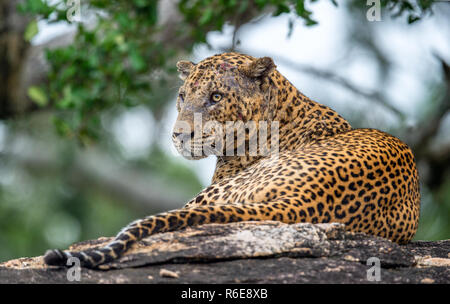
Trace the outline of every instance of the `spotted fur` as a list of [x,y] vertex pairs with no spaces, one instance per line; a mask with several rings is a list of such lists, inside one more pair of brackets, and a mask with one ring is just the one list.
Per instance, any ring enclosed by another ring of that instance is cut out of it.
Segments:
[[[222,223],[242,221],[274,220],[289,223],[307,222],[316,223],[340,222],[345,224],[347,230],[361,232],[386,238],[398,243],[407,243],[414,236],[418,225],[420,202],[418,175],[413,154],[409,147],[398,139],[386,133],[373,129],[353,129],[347,121],[331,109],[307,98],[277,71],[272,59],[266,57],[257,59],[247,55],[232,53],[226,53],[210,57],[197,64],[185,61],[178,63],[180,77],[184,80],[177,103],[179,114],[177,122],[183,121],[194,125],[194,113],[201,113],[203,122],[216,121],[224,125],[226,121],[266,121],[279,123],[279,152],[277,156],[251,156],[247,150],[244,156],[218,156],[212,183],[186,204],[184,208],[150,216],[132,223],[121,231],[107,247],[78,252],[51,250],[45,256],[45,262],[50,265],[65,265],[67,258],[71,256],[79,257],[83,267],[94,267],[120,257],[138,240],[155,233],[177,230],[185,227],[209,223]],[[195,133],[184,134],[179,132],[175,124],[173,139],[176,147],[182,152],[179,137],[191,137],[193,146],[204,144],[215,131],[195,137]],[[212,93],[219,93],[222,99],[216,103],[211,100]],[[249,131],[243,142],[235,144],[234,148],[246,143],[251,135]],[[209,153],[205,152],[199,156],[191,155],[190,159],[206,157]],[[273,145],[275,139],[268,137],[268,146]]]

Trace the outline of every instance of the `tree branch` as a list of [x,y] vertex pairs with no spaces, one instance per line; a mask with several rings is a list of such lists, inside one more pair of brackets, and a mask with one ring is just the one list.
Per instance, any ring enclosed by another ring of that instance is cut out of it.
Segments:
[[431,116],[427,117],[425,121],[420,124],[420,128],[418,128],[412,132],[414,136],[409,136],[409,144],[418,151],[424,151],[429,148],[429,144],[438,132],[441,125],[443,119],[450,111],[450,68],[448,64],[441,58],[435,54],[435,56],[441,64],[444,77],[444,81],[446,89],[444,95],[439,102],[435,110]]

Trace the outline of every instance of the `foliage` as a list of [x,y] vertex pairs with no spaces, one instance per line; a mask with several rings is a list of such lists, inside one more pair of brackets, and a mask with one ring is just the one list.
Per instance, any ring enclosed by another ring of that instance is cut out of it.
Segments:
[[381,0],[381,6],[387,8],[390,12],[393,17],[397,17],[405,15],[407,16],[407,20],[409,24],[413,23],[421,19],[425,15],[431,12],[432,4],[437,1],[431,0],[421,0],[415,1],[403,0],[397,1]]

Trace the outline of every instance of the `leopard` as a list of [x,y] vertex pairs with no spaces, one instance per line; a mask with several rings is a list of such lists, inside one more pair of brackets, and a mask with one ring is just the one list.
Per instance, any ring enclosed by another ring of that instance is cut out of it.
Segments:
[[[380,237],[399,244],[407,244],[417,232],[420,209],[419,177],[413,152],[403,141],[387,133],[373,128],[353,128],[348,121],[329,107],[307,97],[279,72],[271,57],[255,57],[235,52],[226,52],[209,57],[197,63],[190,61],[178,61],[177,68],[183,83],[179,88],[176,106],[178,114],[172,133],[172,140],[178,152],[188,159],[199,159],[216,155],[216,164],[211,183],[181,208],[151,215],[133,222],[124,228],[106,246],[79,251],[48,250],[44,256],[46,265],[64,266],[70,257],[78,258],[82,267],[95,268],[118,259],[140,240],[154,234],[179,230],[198,225],[250,221],[278,221],[286,224],[303,223],[343,223],[347,231]],[[229,122],[255,123],[240,133],[235,130],[223,132]],[[277,132],[266,132],[265,144],[250,150],[251,142],[263,129]],[[196,126],[214,121],[213,127],[208,130]],[[222,144],[217,140],[226,135],[231,139]],[[211,149],[200,149],[206,145]]]

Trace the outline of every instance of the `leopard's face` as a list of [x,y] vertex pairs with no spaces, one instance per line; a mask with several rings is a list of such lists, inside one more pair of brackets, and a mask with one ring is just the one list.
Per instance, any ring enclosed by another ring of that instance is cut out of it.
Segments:
[[185,61],[178,62],[177,66],[180,73],[180,78],[184,80],[184,84],[180,87],[177,102],[178,117],[174,127],[172,138],[175,146],[180,154],[189,159],[199,159],[211,155],[226,155],[226,149],[235,149],[239,143],[239,139],[235,140],[235,136],[229,134],[227,138],[227,132],[233,132],[231,126],[235,123],[254,121],[259,122],[267,112],[267,91],[264,86],[267,76],[275,67],[272,60],[266,57],[258,59],[245,55],[234,53],[227,53],[207,58],[197,64]]

